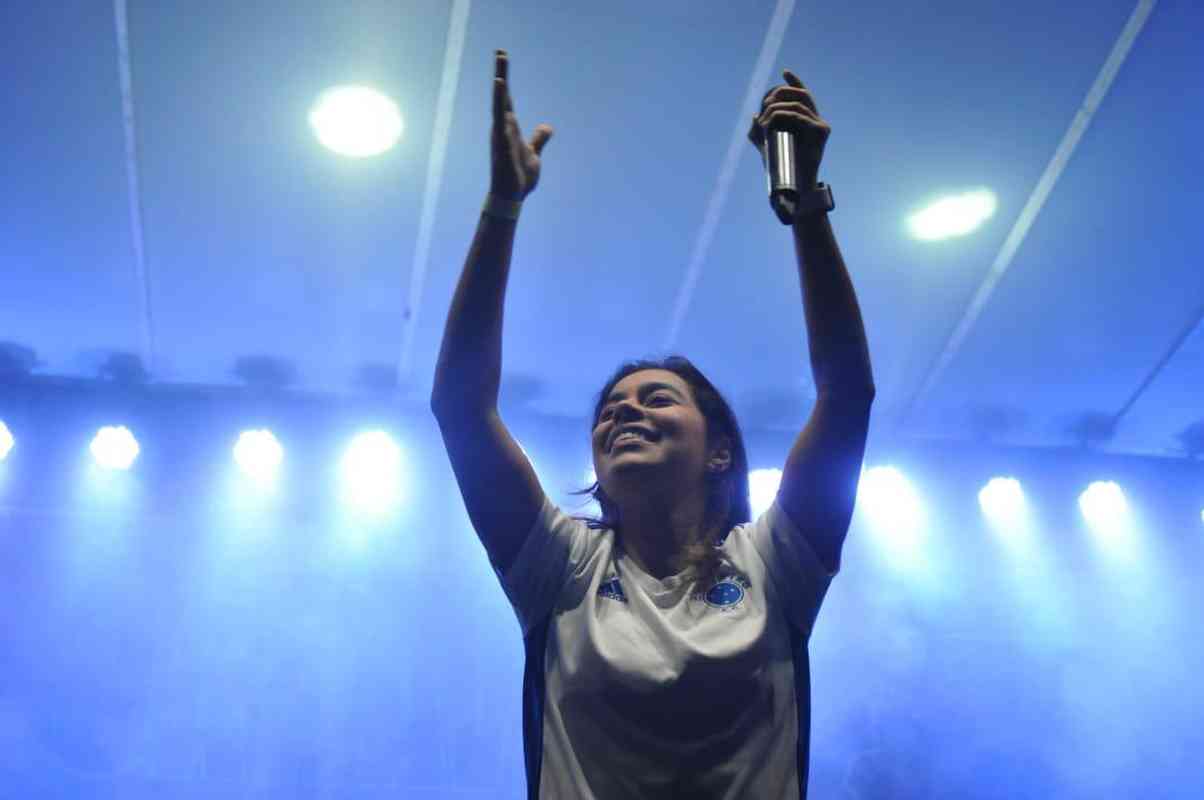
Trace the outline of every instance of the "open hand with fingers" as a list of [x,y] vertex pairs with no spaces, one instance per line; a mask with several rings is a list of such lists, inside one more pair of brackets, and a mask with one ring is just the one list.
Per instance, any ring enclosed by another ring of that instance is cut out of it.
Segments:
[[815,102],[810,92],[793,72],[784,69],[783,76],[787,83],[772,88],[764,96],[760,113],[754,116],[748,135],[749,139],[764,158],[764,144],[769,130],[782,130],[794,133],[796,170],[800,188],[812,187],[816,185],[824,148],[831,130],[829,125],[819,116]]
[[491,145],[492,160],[490,193],[508,200],[520,201],[535,188],[539,179],[541,162],[540,153],[554,132],[550,125],[542,124],[537,126],[529,143],[523,140],[509,92],[508,75],[508,55],[503,49],[495,53],[495,75],[493,85],[493,107]]

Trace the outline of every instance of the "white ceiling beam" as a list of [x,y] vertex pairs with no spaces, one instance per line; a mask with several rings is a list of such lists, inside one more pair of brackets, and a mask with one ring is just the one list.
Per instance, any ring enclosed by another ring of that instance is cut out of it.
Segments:
[[138,146],[129,41],[128,12],[126,0],[114,0],[116,42],[124,129],[125,157],[130,225],[136,288],[138,300],[139,348],[144,370],[153,376],[155,372],[155,336],[150,277],[146,256],[139,171]]
[[784,36],[795,6],[794,0],[778,0],[757,60],[754,67],[730,137],[729,146],[707,205],[702,223],[696,234],[684,278],[677,294],[669,325],[662,343],[663,350],[667,353],[674,349],[691,302],[727,199],[740,158],[749,146],[747,136],[750,119],[759,110],[760,102],[769,81],[772,65],[777,59]]
[[450,129],[465,43],[468,19],[471,4],[470,0],[454,0],[451,12],[447,42],[432,134],[431,148],[410,277],[409,295],[402,313],[403,334],[398,366],[398,386],[403,387],[410,372],[418,318],[429,265],[430,246],[443,178]]

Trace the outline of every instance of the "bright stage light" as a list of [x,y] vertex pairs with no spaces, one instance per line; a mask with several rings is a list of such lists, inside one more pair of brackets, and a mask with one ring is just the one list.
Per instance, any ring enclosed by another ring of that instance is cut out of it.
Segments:
[[283,448],[273,434],[267,429],[243,431],[233,449],[234,459],[242,472],[259,484],[270,483],[274,478],[283,459]]
[[130,430],[124,426],[105,426],[100,429],[90,444],[90,450],[97,464],[106,469],[115,470],[128,470],[140,453],[139,445]]
[[15,445],[15,440],[6,424],[0,420],[0,462],[4,461],[9,453]]
[[359,158],[377,155],[391,148],[398,141],[403,129],[403,120],[395,103],[387,96],[371,88],[359,86],[339,86],[323,92],[310,111],[309,122],[319,141],[328,148],[343,155]]
[[401,452],[397,445],[387,433],[378,430],[360,433],[353,438],[341,460],[341,473],[344,501],[356,509],[372,513],[383,513],[391,509],[399,501],[401,472]]
[[994,521],[1006,524],[1014,524],[1023,518],[1026,504],[1021,485],[1017,479],[1008,477],[996,477],[991,479],[978,494],[980,506],[985,516]]
[[1107,481],[1092,482],[1079,498],[1079,507],[1084,517],[1095,529],[1107,532],[1122,529],[1126,523],[1128,512],[1127,502],[1124,493],[1115,482]]
[[749,499],[752,519],[755,520],[771,506],[777,495],[782,475],[781,469],[771,468],[750,470],[748,477],[749,481]]
[[863,473],[858,488],[858,503],[864,503],[866,511],[885,521],[912,521],[920,515],[920,504],[918,496],[911,484],[899,470],[892,466],[881,466],[868,469]]
[[907,225],[913,237],[925,241],[934,241],[968,234],[993,215],[997,205],[994,194],[985,188],[957,195],[943,198],[910,216]]
[[868,519],[875,538],[894,565],[905,567],[917,567],[926,560],[921,546],[925,519],[924,509],[918,494],[902,472],[891,465],[870,468],[862,473],[857,490],[857,507]]

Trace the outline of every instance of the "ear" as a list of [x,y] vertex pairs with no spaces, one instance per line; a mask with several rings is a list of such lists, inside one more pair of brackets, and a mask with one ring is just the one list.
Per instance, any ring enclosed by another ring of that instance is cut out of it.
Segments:
[[711,453],[708,459],[707,468],[709,472],[718,473],[726,472],[731,468],[732,462],[731,442],[729,438],[724,435],[720,440]]

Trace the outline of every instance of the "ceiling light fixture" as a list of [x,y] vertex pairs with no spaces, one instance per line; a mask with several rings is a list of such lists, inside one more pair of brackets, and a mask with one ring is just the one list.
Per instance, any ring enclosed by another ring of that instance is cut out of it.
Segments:
[[326,147],[340,154],[355,158],[370,157],[387,151],[398,141],[405,126],[397,106],[389,97],[374,89],[363,86],[338,86],[322,92],[309,113],[309,122],[318,140]]
[[922,241],[935,241],[965,235],[976,229],[994,214],[997,207],[995,195],[988,189],[978,189],[961,194],[943,197],[907,218],[907,227],[913,237]]

